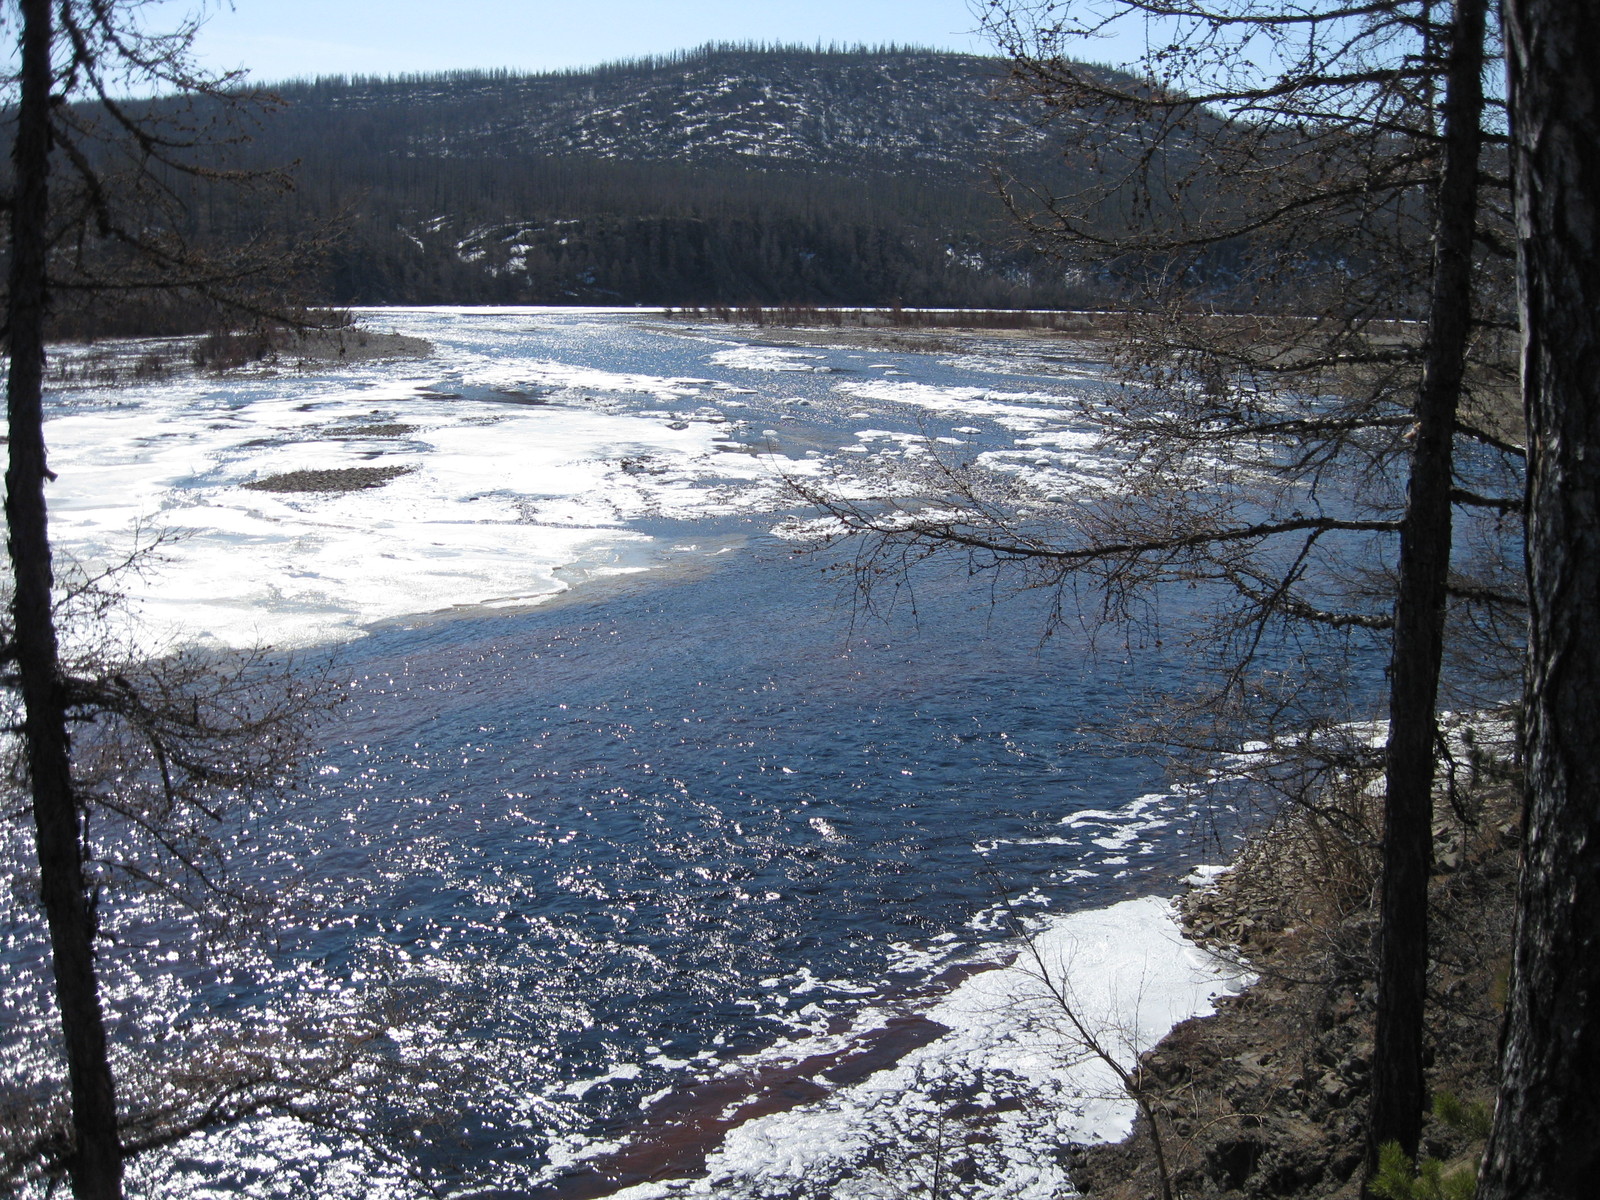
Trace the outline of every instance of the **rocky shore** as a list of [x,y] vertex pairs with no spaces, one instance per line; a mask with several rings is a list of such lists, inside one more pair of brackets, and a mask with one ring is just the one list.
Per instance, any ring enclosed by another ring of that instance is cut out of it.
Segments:
[[[1135,1082],[1150,1105],[1174,1197],[1356,1198],[1360,1190],[1365,1112],[1373,1047],[1372,889],[1379,804],[1362,798],[1336,830],[1325,816],[1292,809],[1252,842],[1231,869],[1182,899],[1180,907],[1188,936],[1218,954],[1246,959],[1261,981],[1240,995],[1222,999],[1215,1016],[1185,1021],[1141,1058]],[[1430,910],[1434,938],[1429,963],[1428,1082],[1433,1095],[1448,1094],[1468,1104],[1491,1103],[1497,1075],[1497,1044],[1510,946],[1519,839],[1514,784],[1502,774],[1439,806]],[[1077,1189],[1095,1200],[1153,1200],[1164,1194],[1149,1122],[1142,1117],[1127,1141],[1074,1149],[1070,1171]],[[1424,1152],[1453,1167],[1474,1163],[1482,1144],[1432,1117],[1425,1128]]]

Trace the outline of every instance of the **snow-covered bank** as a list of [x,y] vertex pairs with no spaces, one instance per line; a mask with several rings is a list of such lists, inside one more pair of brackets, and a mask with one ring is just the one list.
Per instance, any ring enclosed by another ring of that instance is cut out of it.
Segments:
[[[1009,965],[971,975],[921,1014],[949,1031],[865,1079],[833,1088],[824,1073],[805,1081],[830,1090],[823,1099],[740,1124],[707,1159],[704,1178],[637,1184],[614,1193],[621,1200],[649,1200],[674,1194],[738,1197],[868,1197],[892,1194],[964,1159],[981,1184],[963,1194],[1046,1199],[1071,1187],[1058,1151],[1067,1144],[1121,1139],[1130,1131],[1135,1109],[1108,1065],[1088,1050],[1061,1001],[1124,1067],[1184,1019],[1214,1011],[1213,1000],[1248,983],[1237,971],[1182,938],[1171,902],[1145,897],[1106,908],[1043,919]],[[801,1041],[790,1052],[810,1049]]]

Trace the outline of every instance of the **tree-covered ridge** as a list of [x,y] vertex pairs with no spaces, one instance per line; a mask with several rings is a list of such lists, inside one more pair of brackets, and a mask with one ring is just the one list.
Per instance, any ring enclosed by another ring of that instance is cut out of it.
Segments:
[[690,54],[545,76],[495,72],[298,82],[277,89],[285,103],[239,152],[253,165],[297,162],[298,187],[285,218],[295,229],[339,222],[345,233],[312,287],[315,299],[336,303],[786,303],[1008,305],[1067,304],[1084,297],[1048,258],[1019,246],[989,185],[988,164],[1017,155],[1042,166],[1041,137],[1016,107],[991,99],[1005,72],[999,59],[894,48],[848,51],[714,47]]
[[810,169],[866,166],[876,171],[919,169],[966,178],[978,177],[997,144],[1019,136],[1015,113],[989,100],[1006,71],[999,59],[924,51],[823,51],[713,47],[692,54],[561,74],[465,73],[384,79],[325,79],[277,88],[304,120],[321,127],[360,112],[364,129],[383,133],[386,153],[497,158],[570,154],[642,162],[800,164]]

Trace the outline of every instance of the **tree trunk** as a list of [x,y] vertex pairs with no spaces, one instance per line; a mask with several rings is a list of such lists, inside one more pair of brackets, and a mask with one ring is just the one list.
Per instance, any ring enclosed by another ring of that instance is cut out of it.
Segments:
[[1386,759],[1386,798],[1377,954],[1377,1011],[1367,1149],[1369,1169],[1375,1166],[1380,1146],[1394,1140],[1413,1157],[1419,1144],[1425,1095],[1422,1050],[1428,952],[1427,886],[1431,865],[1437,691],[1441,662],[1452,535],[1453,435],[1472,318],[1472,267],[1483,103],[1482,72],[1487,0],[1457,0],[1453,19],[1443,119],[1443,159],[1435,222],[1432,290],[1406,510],[1401,529],[1396,619],[1390,671],[1390,725]]
[[50,931],[53,967],[69,1075],[75,1142],[70,1171],[74,1195],[81,1200],[114,1200],[121,1195],[122,1166],[115,1097],[94,964],[94,919],[85,884],[81,831],[73,789],[52,602],[52,572],[44,488],[48,474],[41,422],[48,238],[53,24],[50,0],[22,0],[21,83],[13,157],[15,182],[7,321],[9,452],[5,504],[10,555],[15,579],[13,603],[15,653],[25,708],[24,734],[44,906]]
[[1600,71],[1600,8],[1591,0],[1507,0],[1506,13],[1524,336],[1523,383],[1528,425],[1528,571],[1531,625],[1525,702],[1526,836],[1499,1100],[1478,1194],[1486,1200],[1590,1197],[1600,1185],[1600,825],[1600,407]]

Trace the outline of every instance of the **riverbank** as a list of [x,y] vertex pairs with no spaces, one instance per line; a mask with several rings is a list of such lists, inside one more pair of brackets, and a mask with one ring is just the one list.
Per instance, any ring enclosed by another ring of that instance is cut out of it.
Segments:
[[[1253,841],[1230,870],[1179,902],[1187,935],[1220,956],[1247,960],[1260,981],[1241,995],[1219,999],[1216,1016],[1184,1021],[1141,1059],[1136,1084],[1155,1119],[1176,1196],[1354,1198],[1359,1192],[1372,1048],[1375,847],[1379,805],[1369,800],[1343,833],[1313,813],[1291,811]],[[1498,1071],[1496,1050],[1510,949],[1519,841],[1516,788],[1504,769],[1476,780],[1451,802],[1441,797],[1436,820],[1426,1054],[1430,1094],[1454,1096],[1468,1105],[1491,1104]],[[1075,1187],[1093,1200],[1146,1200],[1163,1192],[1148,1120],[1142,1115],[1126,1142],[1077,1148],[1069,1169]],[[1422,1150],[1454,1169],[1474,1164],[1482,1146],[1442,1120],[1428,1118]]]
[[113,339],[94,342],[65,341],[51,344],[48,383],[53,387],[119,387],[175,381],[200,376],[220,378],[275,375],[284,371],[302,372],[396,360],[421,362],[434,353],[434,346],[428,339],[356,326],[298,330],[283,328],[206,334]]

